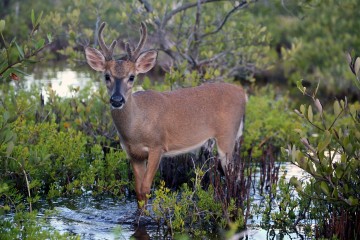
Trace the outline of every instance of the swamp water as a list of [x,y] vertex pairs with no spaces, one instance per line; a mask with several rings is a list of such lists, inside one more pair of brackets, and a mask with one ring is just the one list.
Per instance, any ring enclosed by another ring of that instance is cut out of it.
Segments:
[[[40,202],[41,206],[39,210],[41,216],[43,212],[49,209],[55,210],[48,219],[50,226],[59,231],[78,235],[83,239],[129,239],[132,237],[136,239],[164,239],[163,232],[154,221],[148,221],[139,227],[136,223],[136,211],[137,207],[135,199],[97,198],[93,198],[90,194],[86,194],[81,197],[71,198],[61,198],[49,203],[45,201]],[[80,72],[76,72],[66,68],[61,70],[57,69],[55,75],[54,70],[40,70],[41,74],[33,74],[25,78],[25,86],[30,88],[32,84],[44,86],[51,85],[52,89],[61,97],[70,97],[72,92],[68,89],[85,86],[87,82],[91,81],[90,76]],[[260,228],[261,216],[253,216],[253,218],[248,220],[248,230],[239,234],[233,239],[247,239],[251,240],[272,239],[304,239],[304,237],[296,233],[280,233],[277,231],[270,232]],[[302,171],[295,166],[289,163],[275,163],[280,167],[279,176],[286,170],[288,179],[293,176],[302,177]],[[255,187],[251,194],[254,200],[251,205],[261,205],[264,199],[260,194],[258,189]],[[202,239],[217,239],[210,235]],[[255,178],[254,182],[260,181]]]
[[[53,214],[47,219],[51,227],[63,233],[67,232],[73,234],[79,235],[83,239],[129,239],[132,237],[135,239],[163,239],[165,233],[161,225],[160,228],[155,221],[148,218],[141,218],[142,223],[138,226],[136,211],[137,207],[135,198],[130,199],[108,198],[94,198],[90,195],[84,195],[80,197],[70,198],[60,198],[50,204],[46,202],[41,203],[40,212],[50,209],[54,210]],[[270,232],[260,228],[261,216],[256,216],[248,220],[248,229],[238,235],[237,240],[241,238],[251,240],[276,239],[303,239],[302,236],[296,233],[291,233]],[[287,171],[287,178],[293,176],[302,177],[302,172],[295,166],[289,163],[280,163],[281,169],[279,172],[280,177],[284,171]],[[254,198],[253,205],[261,205],[263,201],[264,197],[260,196],[258,189],[250,195]],[[205,239],[219,239],[209,234]]]

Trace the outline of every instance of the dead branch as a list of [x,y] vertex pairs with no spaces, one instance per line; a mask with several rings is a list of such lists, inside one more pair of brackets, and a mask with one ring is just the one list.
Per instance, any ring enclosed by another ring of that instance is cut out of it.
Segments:
[[243,8],[249,4],[248,1],[244,0],[241,2],[230,11],[226,14],[223,20],[217,28],[217,29],[213,31],[202,35],[201,38],[204,38],[210,35],[212,35],[218,33],[223,27],[231,15],[237,11],[238,10],[242,8]]

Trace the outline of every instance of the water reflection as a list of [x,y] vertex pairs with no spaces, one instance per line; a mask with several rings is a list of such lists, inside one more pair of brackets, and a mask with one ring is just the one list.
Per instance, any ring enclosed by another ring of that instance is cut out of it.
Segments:
[[138,225],[140,226],[137,226],[134,233],[131,237],[137,240],[147,240],[151,239],[149,234],[148,233],[146,229],[146,226],[142,225]]
[[49,86],[56,92],[58,96],[63,97],[71,97],[72,91],[69,89],[74,88],[82,88],[90,82],[98,77],[88,71],[80,70],[76,70],[65,67],[64,68],[60,67],[47,68],[39,67],[27,70],[31,75],[25,76],[24,87],[29,90],[33,84],[42,88],[42,91],[46,98],[47,98],[45,89]]
[[[136,204],[131,201],[117,201],[112,198],[108,198],[96,199],[90,196],[82,196],[84,197],[72,198],[62,198],[55,202],[52,202],[50,207],[43,203],[43,208],[47,209],[49,207],[55,209],[56,213],[49,221],[50,225],[61,232],[67,232],[80,235],[82,239],[112,239],[116,236],[121,236],[126,239],[129,239],[132,233],[132,229],[128,223],[132,223],[132,213]],[[118,216],[127,217],[126,221]]]

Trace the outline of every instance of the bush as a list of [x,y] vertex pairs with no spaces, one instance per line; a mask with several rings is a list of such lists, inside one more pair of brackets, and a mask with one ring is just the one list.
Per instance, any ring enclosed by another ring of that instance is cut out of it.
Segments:
[[251,153],[252,157],[258,158],[262,155],[264,150],[269,146],[273,147],[275,154],[279,152],[281,147],[287,144],[297,134],[292,130],[300,127],[301,124],[296,117],[292,110],[293,108],[293,102],[286,93],[277,93],[271,86],[266,88],[258,89],[254,94],[249,96],[249,100],[247,105],[245,121],[244,142],[243,148],[245,153],[247,151]]
[[291,161],[295,164],[309,173],[311,177],[309,182],[301,182],[297,179],[293,177],[290,182],[295,186],[302,201],[310,201],[311,205],[308,206],[309,218],[314,219],[317,223],[315,230],[315,236],[328,238],[335,236],[341,239],[355,239],[359,238],[360,226],[360,219],[359,215],[360,207],[360,151],[360,104],[356,102],[352,104],[348,103],[346,98],[340,101],[336,100],[333,105],[332,110],[325,110],[322,105],[319,99],[316,98],[316,92],[310,96],[304,88],[300,88],[302,92],[312,98],[314,104],[309,106],[303,105],[296,112],[310,128],[305,130],[304,128],[297,130],[299,132],[303,146],[299,149],[294,145],[288,148],[288,153]]

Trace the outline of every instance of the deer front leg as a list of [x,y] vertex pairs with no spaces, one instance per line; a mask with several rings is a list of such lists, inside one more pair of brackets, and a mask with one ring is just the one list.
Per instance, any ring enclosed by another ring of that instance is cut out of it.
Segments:
[[147,166],[143,180],[141,187],[140,196],[141,194],[141,199],[145,199],[145,206],[148,200],[147,196],[150,192],[150,190],[154,177],[159,166],[160,161],[162,152],[159,148],[155,150],[149,151],[148,161]]
[[132,160],[131,163],[133,170],[133,171],[135,178],[135,190],[137,198],[138,203],[138,208],[142,208],[141,207],[139,204],[141,201],[145,201],[147,199],[143,199],[141,196],[141,187],[145,173],[146,169],[146,161],[144,160]]

